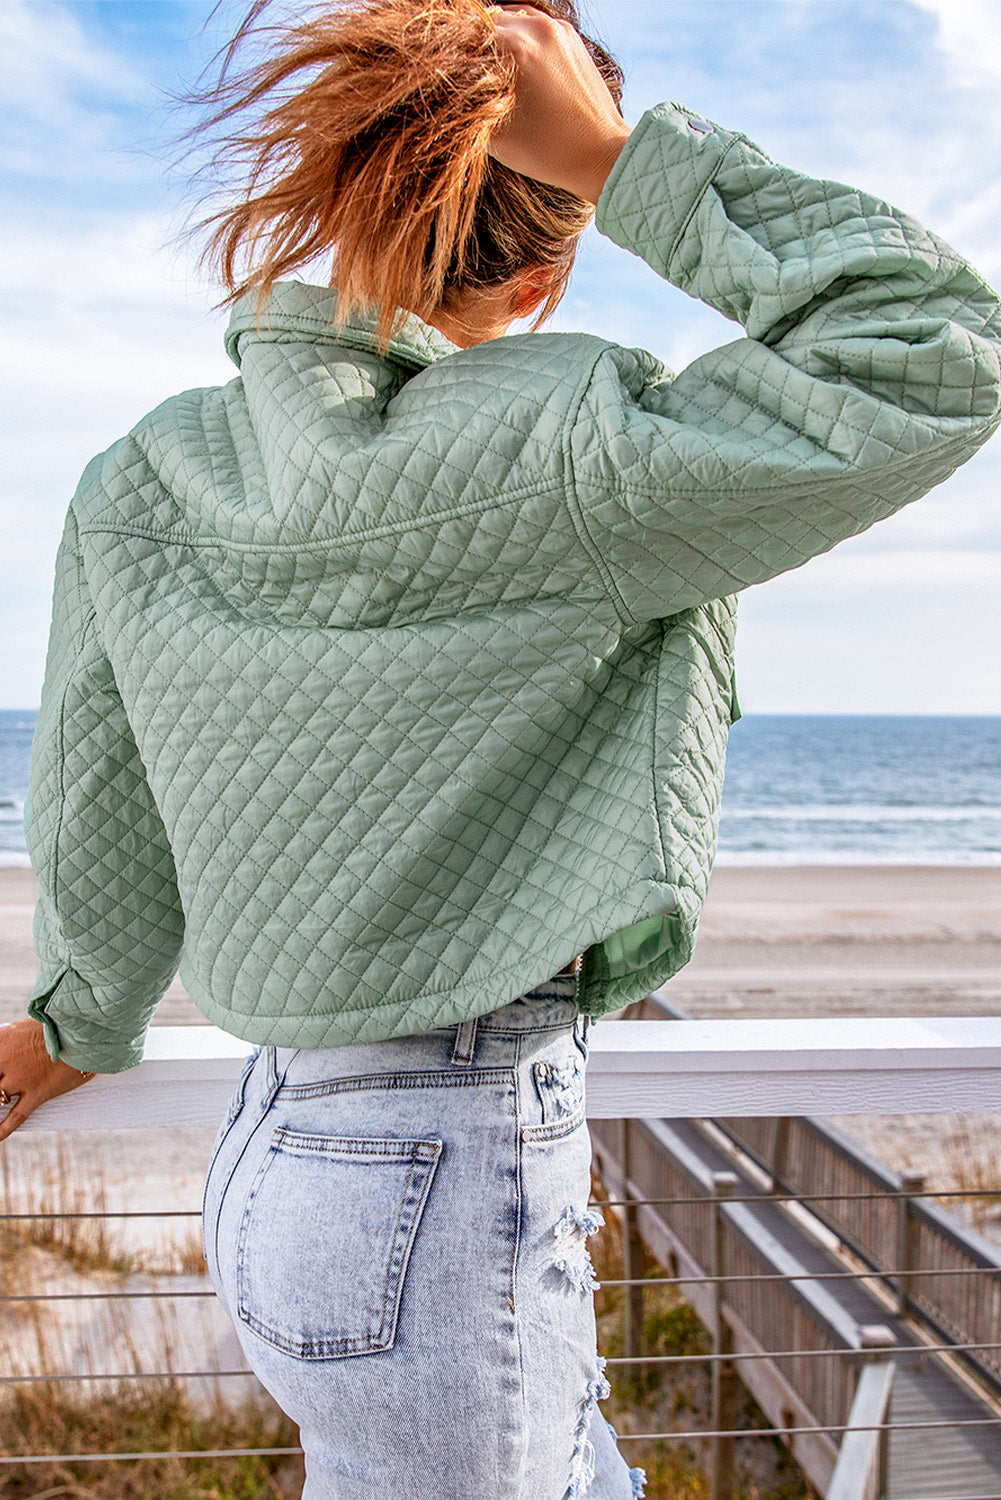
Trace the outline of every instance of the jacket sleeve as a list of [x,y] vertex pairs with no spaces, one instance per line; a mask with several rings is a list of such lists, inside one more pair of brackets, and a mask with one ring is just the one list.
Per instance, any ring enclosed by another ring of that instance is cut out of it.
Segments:
[[184,930],[172,856],[107,658],[99,642],[78,546],[76,520],[71,508],[57,558],[53,616],[40,711],[33,744],[26,822],[27,842],[40,887],[33,934],[41,971],[29,1003],[28,1013],[44,1025],[48,1052],[83,1070],[109,1073],[124,1070],[141,1061],[145,1033],[151,1014],[175,974]]
[[972,455],[999,423],[1001,321],[997,296],[952,249],[887,204],[840,184],[816,180],[775,165],[750,143],[673,105],[660,105],[643,116],[613,170],[596,209],[599,230],[646,260],[659,274],[744,326],[747,336],[697,359],[672,381],[643,354],[606,345],[596,359],[570,430],[571,484],[581,541],[628,619],[660,618],[794,568],[926,492]]

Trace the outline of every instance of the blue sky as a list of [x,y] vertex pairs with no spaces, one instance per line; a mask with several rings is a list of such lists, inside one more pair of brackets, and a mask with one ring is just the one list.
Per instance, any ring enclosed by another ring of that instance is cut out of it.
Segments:
[[[185,203],[185,182],[166,169],[164,145],[174,127],[163,97],[193,80],[239,6],[201,32],[212,6],[204,0],[0,0],[0,180],[5,230],[0,250],[3,303],[0,496],[0,708],[37,704],[47,631],[52,564],[65,509],[83,465],[154,405],[178,389],[228,380],[234,372],[221,350],[224,316],[211,308],[216,294],[196,276],[194,250],[176,239]],[[1001,5],[992,0],[591,0],[586,13],[627,69],[627,117],[666,97],[676,99],[756,139],[772,156],[807,172],[853,182],[898,203],[957,245],[995,286],[1001,286]],[[744,594],[737,666],[746,712],[1001,713],[1001,675],[993,659],[1001,633],[1001,440],[995,439],[972,463],[928,498],[807,567]],[[573,287],[555,323],[650,347],[675,368],[735,333],[734,327],[657,279],[645,266],[594,234],[585,245]]]

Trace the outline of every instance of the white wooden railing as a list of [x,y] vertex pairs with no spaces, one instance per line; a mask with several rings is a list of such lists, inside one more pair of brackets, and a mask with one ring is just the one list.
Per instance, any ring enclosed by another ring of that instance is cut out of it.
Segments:
[[[778,1116],[1001,1111],[1001,1017],[868,1018],[599,1021],[591,1027],[587,1114],[592,1118],[675,1118],[717,1116]],[[151,1028],[142,1064],[122,1074],[103,1076],[37,1110],[22,1129],[51,1130],[211,1124],[220,1120],[250,1046],[212,1026]]]

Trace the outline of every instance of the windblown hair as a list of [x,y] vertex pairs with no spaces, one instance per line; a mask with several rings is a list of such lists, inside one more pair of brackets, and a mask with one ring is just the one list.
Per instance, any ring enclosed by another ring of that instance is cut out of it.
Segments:
[[[378,307],[377,335],[384,343],[401,314],[409,311],[425,318],[469,289],[494,287],[531,268],[551,268],[552,286],[534,326],[549,316],[565,292],[578,240],[594,209],[565,190],[541,184],[502,166],[488,155],[489,136],[509,116],[514,104],[514,64],[499,50],[490,6],[479,0],[332,0],[286,24],[263,24],[271,0],[255,0],[231,43],[221,52],[215,80],[192,97],[206,112],[193,134],[213,141],[212,168],[225,178],[236,169],[240,193],[202,224],[210,233],[205,256],[227,289],[227,302],[255,290],[262,305],[276,281],[329,253],[340,319],[359,308]],[[617,103],[621,99],[622,71],[603,47],[583,38]],[[574,0],[531,0],[537,8],[580,27]],[[256,58],[243,65],[248,48]]]

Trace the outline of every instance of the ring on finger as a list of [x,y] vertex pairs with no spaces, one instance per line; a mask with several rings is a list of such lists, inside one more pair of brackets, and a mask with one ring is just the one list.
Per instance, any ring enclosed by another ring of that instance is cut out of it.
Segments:
[[12,1102],[11,1097],[6,1090],[0,1087],[0,1107],[4,1107]]

